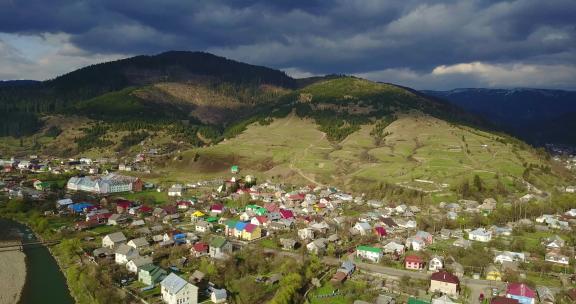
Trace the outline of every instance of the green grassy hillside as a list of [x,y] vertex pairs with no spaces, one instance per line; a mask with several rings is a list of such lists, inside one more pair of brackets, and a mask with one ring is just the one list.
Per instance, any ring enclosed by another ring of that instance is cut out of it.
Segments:
[[[250,125],[245,132],[238,136],[214,146],[191,150],[182,154],[181,160],[172,160],[163,170],[163,175],[187,180],[227,174],[231,164],[238,164],[245,172],[266,178],[303,183],[334,184],[351,190],[370,191],[387,183],[401,188],[422,191],[436,197],[456,194],[464,181],[472,182],[477,174],[488,191],[524,191],[521,181],[527,166],[549,168],[550,164],[534,151],[510,139],[464,126],[451,124],[428,115],[412,113],[401,115],[383,129],[382,138],[374,131],[379,122],[364,125],[340,142],[331,142],[312,120],[300,118],[294,114],[276,120],[269,125],[264,126],[257,124]],[[530,182],[544,189],[549,189],[563,180],[554,172],[544,170],[532,170]]]

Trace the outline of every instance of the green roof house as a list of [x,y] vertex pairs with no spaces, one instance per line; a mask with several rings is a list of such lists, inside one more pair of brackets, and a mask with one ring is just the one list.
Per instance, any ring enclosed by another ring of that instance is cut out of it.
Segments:
[[232,253],[232,244],[229,242],[223,237],[217,236],[212,239],[209,245],[209,253],[210,257],[217,259],[222,259],[226,258],[228,254]]
[[239,168],[238,165],[233,165],[231,168],[231,173],[233,174],[237,174],[239,172]]
[[379,262],[383,255],[383,249],[369,246],[367,246],[361,245],[363,246],[358,246],[356,249],[356,257],[362,259],[371,261],[375,263]]
[[138,273],[138,281],[139,281],[149,286],[154,285],[160,282],[167,276],[167,272],[161,268],[157,266],[152,264],[148,264],[141,267]]
[[430,304],[430,302],[423,300],[415,298],[411,298],[413,297],[409,298],[408,303],[409,304]]

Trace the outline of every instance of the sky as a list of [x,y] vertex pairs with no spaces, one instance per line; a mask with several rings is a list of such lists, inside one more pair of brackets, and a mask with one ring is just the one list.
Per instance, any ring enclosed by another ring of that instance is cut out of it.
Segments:
[[240,61],[277,68],[295,77],[330,74],[350,74],[376,81],[390,82],[419,89],[447,89],[467,87],[527,87],[576,89],[576,0],[523,0],[501,1],[475,0],[261,0],[49,0],[0,0],[0,80],[19,79],[46,80],[87,65],[143,54],[155,54],[170,50],[206,51]]

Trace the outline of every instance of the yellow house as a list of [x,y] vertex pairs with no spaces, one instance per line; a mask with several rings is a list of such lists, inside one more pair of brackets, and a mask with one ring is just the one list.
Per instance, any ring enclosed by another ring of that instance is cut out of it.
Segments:
[[206,216],[203,212],[199,211],[196,211],[192,213],[191,216],[192,221],[194,222],[201,218],[204,218],[202,217]]
[[249,241],[253,240],[258,239],[261,237],[261,229],[260,227],[253,224],[247,224],[245,228],[243,229],[242,234],[242,239],[248,240]]
[[486,280],[499,281],[503,280],[502,279],[502,275],[499,269],[493,265],[489,265],[486,269],[485,274],[486,276]]

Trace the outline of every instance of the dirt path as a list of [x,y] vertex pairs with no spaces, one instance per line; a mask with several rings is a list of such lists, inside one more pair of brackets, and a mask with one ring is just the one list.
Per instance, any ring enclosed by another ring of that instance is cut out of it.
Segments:
[[[15,250],[11,250],[9,251],[0,251],[0,284],[2,288],[0,290],[0,304],[9,304],[18,303],[19,298],[25,283],[26,275],[25,253]],[[14,242],[0,242],[0,244],[5,244],[12,243]]]
[[[296,161],[296,159],[294,159],[289,163],[289,168],[305,179],[317,185],[321,186],[325,186],[325,185],[304,174],[301,169],[295,167],[294,164]],[[315,147],[315,145],[311,143],[309,146],[304,149],[304,151],[303,156],[299,159],[302,159],[306,157],[308,153],[309,149]],[[321,135],[319,140],[323,140],[326,136],[326,134],[322,132],[322,135]]]

